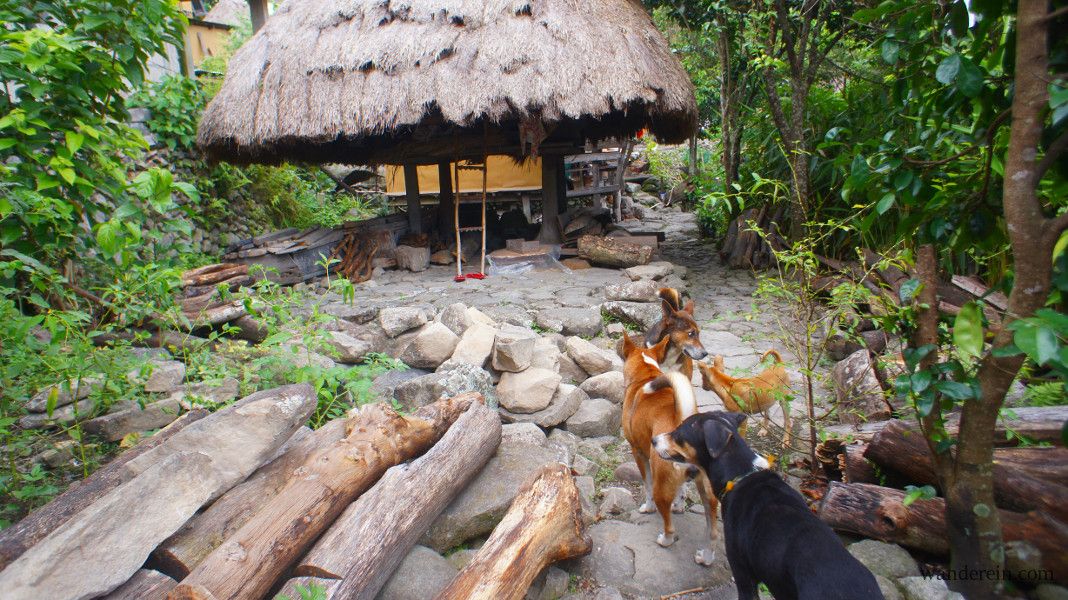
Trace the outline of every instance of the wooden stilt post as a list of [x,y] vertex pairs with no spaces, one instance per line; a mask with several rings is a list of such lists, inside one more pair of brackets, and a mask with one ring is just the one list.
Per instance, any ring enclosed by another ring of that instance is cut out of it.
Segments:
[[564,169],[564,155],[543,155],[542,160],[542,226],[537,240],[545,244],[559,244],[563,242],[563,237],[558,218]]
[[409,226],[411,233],[416,234],[422,233],[421,210],[417,169],[417,165],[413,164],[407,164],[403,165],[405,185],[405,192],[409,222]]
[[254,32],[258,31],[264,24],[268,16],[267,0],[248,0],[250,11],[251,22]]
[[449,239],[455,227],[454,217],[455,205],[456,200],[454,194],[452,183],[451,163],[447,161],[438,162],[439,196],[439,202],[437,214],[437,227],[439,239],[444,241]]

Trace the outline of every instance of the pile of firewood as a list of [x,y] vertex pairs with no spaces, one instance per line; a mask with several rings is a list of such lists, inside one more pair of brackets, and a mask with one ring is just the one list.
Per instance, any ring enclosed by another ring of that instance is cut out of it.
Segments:
[[181,277],[182,293],[178,303],[191,328],[216,325],[233,320],[247,313],[242,304],[223,297],[223,291],[234,292],[243,286],[251,286],[254,281],[247,264],[229,263],[218,263],[197,268],[184,272]]
[[[316,395],[311,385],[299,384],[257,393],[213,414],[197,409],[131,449],[20,522],[0,532],[0,584],[8,600],[102,598],[109,600],[259,599],[275,589],[297,598],[296,585],[325,587],[327,598],[374,598],[428,527],[497,451],[502,430],[499,414],[473,392],[441,400],[403,416],[384,403],[367,405],[314,431],[302,426],[316,408]],[[588,553],[592,547],[581,513],[579,493],[569,468],[554,464],[541,470],[524,486],[490,538],[438,598],[522,598],[535,577],[552,562]]]
[[342,241],[331,253],[330,258],[340,262],[332,267],[333,271],[345,277],[354,283],[358,283],[369,280],[372,274],[373,266],[373,261],[378,250],[378,243],[376,239],[366,237],[355,232],[351,232],[346,234]]
[[[783,250],[788,246],[779,232],[779,225],[783,219],[785,212],[785,206],[765,206],[758,208],[752,208],[744,211],[730,223],[723,245],[719,253],[721,258],[730,268],[763,269],[775,264],[774,250]],[[764,233],[763,237],[756,229]]]
[[[925,439],[915,425],[899,419],[866,424],[857,431],[841,431],[820,445],[817,454],[832,482],[823,497],[819,509],[820,517],[835,529],[893,543],[936,556],[949,556],[943,498],[920,499],[906,506],[904,486],[938,486],[933,461]],[[1013,419],[998,425],[996,437],[1001,443],[995,450],[993,474],[995,497],[1000,512],[1005,542],[1029,543],[1036,552],[1015,553],[1008,566],[1013,569],[1045,569],[1064,584],[1068,576],[1068,491],[1068,449],[1060,445],[1038,446],[1016,446],[1020,437],[1050,444],[1062,444],[1062,429],[1068,419],[1068,407],[1029,407],[1013,409]],[[948,433],[955,435],[960,421],[953,415],[947,424]]]

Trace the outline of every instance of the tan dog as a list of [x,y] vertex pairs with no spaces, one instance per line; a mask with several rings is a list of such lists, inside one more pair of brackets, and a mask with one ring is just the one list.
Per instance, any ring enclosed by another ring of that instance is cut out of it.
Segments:
[[[623,353],[625,357],[624,374],[626,389],[623,410],[623,430],[644,482],[645,502],[638,510],[644,513],[658,511],[663,521],[663,532],[657,537],[657,543],[667,548],[677,540],[672,522],[672,512],[682,512],[681,487],[690,474],[686,468],[660,457],[652,448],[653,437],[671,432],[685,419],[698,411],[691,381],[677,371],[662,372],[659,365],[667,353],[669,339],[665,338],[651,348],[644,348],[625,335],[623,342]],[[697,471],[697,487],[703,500],[710,541],[716,537],[715,522],[718,505],[705,476]],[[699,548],[695,555],[697,564],[710,565],[715,557],[710,544],[708,548]]]
[[[704,363],[697,363],[701,373],[703,389],[713,391],[722,401],[727,411],[750,414],[763,413],[774,404],[784,398],[789,386],[789,377],[783,365],[783,360],[778,352],[772,348],[761,356],[761,363],[770,355],[776,360],[772,365],[756,376],[748,378],[736,378],[725,374],[723,356],[716,355],[711,366]],[[786,431],[786,444],[790,441],[789,408],[784,406],[784,424]],[[739,431],[744,437],[745,429],[744,422]]]

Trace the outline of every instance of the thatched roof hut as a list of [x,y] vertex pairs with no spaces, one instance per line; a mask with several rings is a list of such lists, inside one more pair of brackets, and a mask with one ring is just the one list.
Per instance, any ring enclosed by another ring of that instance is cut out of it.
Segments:
[[197,142],[214,159],[243,163],[279,161],[414,164],[426,164],[490,154],[521,156],[537,146],[543,154],[572,152],[585,141],[628,136],[645,127],[663,141],[677,143],[689,137],[696,128],[696,108],[690,80],[638,0],[304,0],[286,2],[231,60],[223,87],[204,113]]

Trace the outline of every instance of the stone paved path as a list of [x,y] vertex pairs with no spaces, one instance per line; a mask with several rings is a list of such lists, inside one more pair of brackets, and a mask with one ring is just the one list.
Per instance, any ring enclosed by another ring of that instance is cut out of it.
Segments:
[[[619,597],[611,595],[616,589],[627,598],[655,598],[693,588],[708,588],[684,598],[734,599],[734,591],[720,541],[714,566],[706,568],[693,564],[693,551],[706,526],[693,492],[688,513],[679,516],[680,542],[668,549],[658,547],[654,541],[660,520],[633,510],[639,500],[639,485],[613,471],[618,464],[632,462],[626,442],[618,438],[597,438],[589,441],[603,449],[585,454],[586,463],[595,463],[590,474],[597,477],[592,499],[596,505],[605,488],[620,487],[631,490],[635,504],[620,514],[604,515],[590,528],[596,546],[591,556],[562,566],[582,591],[566,596],[569,600]],[[454,267],[433,266],[420,273],[389,271],[357,288],[356,305],[343,308],[352,311],[390,306],[430,305],[438,312],[457,301],[475,307],[497,321],[530,327],[540,312],[550,308],[592,312],[598,318],[605,286],[630,282],[621,270],[595,268],[572,271],[549,269],[458,283],[453,281]],[[643,222],[629,225],[635,229],[665,231],[666,241],[660,251],[661,259],[687,268],[684,280],[671,275],[664,282],[684,288],[696,305],[696,318],[702,329],[702,342],[710,354],[723,354],[727,368],[737,374],[752,372],[764,350],[783,347],[776,339],[775,313],[783,308],[754,298],[757,282],[752,273],[730,270],[721,265],[712,244],[700,239],[694,215],[670,210],[649,214]],[[750,428],[750,439],[766,450],[775,449],[774,433],[760,426]],[[704,411],[723,407],[715,394],[700,389],[700,374],[695,374],[699,405]],[[618,338],[602,333],[591,340],[602,348],[614,348]],[[326,304],[340,304],[340,299],[326,293]],[[795,389],[801,380],[795,376]]]

